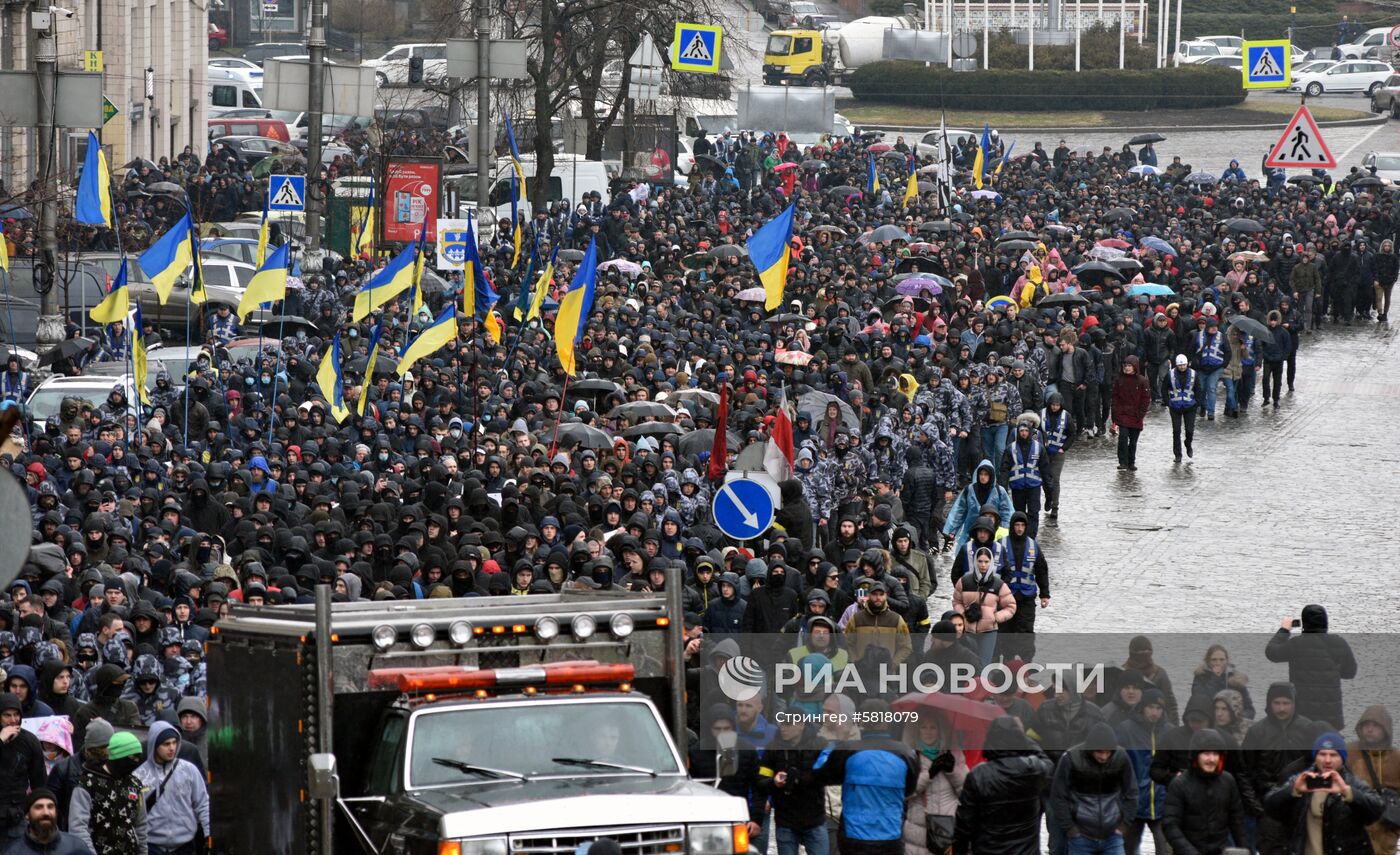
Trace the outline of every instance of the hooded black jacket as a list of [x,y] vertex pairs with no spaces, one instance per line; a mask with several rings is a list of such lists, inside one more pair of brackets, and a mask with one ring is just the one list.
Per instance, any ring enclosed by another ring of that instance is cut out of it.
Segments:
[[1039,833],[1042,788],[1052,772],[1052,762],[1027,739],[1015,719],[1006,716],[994,720],[989,727],[984,745],[985,762],[974,767],[966,778],[955,817],[953,854],[992,853],[999,855],[1040,855]]
[[1328,633],[1328,617],[1323,605],[1309,605],[1303,609],[1301,617],[1302,634],[1295,636],[1280,627],[1266,647],[1266,657],[1272,662],[1288,662],[1289,680],[1296,689],[1296,711],[1298,715],[1330,724],[1337,732],[1344,729],[1341,679],[1354,679],[1358,667],[1350,647],[1342,637]]
[[790,541],[801,543],[804,548],[811,549],[814,545],[814,523],[810,507],[803,497],[803,488],[801,482],[795,479],[789,479],[779,483],[783,507],[776,513],[775,521],[784,528]]
[[1204,729],[1193,734],[1189,747],[1191,762],[1189,770],[1175,778],[1169,786],[1163,814],[1163,829],[1175,855],[1218,855],[1234,840],[1245,840],[1243,801],[1234,777],[1222,768],[1211,774],[1202,771],[1195,761],[1202,751],[1220,751],[1224,764],[1228,740],[1212,729]]

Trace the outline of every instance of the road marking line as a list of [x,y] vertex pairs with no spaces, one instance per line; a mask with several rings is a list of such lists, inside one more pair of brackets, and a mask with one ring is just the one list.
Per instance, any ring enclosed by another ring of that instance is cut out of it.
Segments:
[[1372,130],[1342,153],[1337,159],[1339,164],[1344,160],[1351,155],[1352,152],[1368,140],[1380,130],[1388,126],[1388,122],[1374,126]]

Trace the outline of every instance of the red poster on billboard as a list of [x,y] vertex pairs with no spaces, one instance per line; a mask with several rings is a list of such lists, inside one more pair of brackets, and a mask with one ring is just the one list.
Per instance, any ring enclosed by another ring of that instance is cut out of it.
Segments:
[[436,239],[436,221],[439,215],[440,179],[440,161],[433,159],[395,159],[387,162],[384,201],[382,236],[385,242],[409,242],[418,239],[422,222],[427,221],[426,239],[433,243]]

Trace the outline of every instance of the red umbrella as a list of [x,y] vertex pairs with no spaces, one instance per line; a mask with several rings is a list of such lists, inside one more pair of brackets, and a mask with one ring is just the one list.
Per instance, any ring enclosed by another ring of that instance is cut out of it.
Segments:
[[939,247],[934,244],[922,241],[909,244],[908,248],[911,253],[916,254],[935,253],[939,251]]
[[892,709],[900,712],[928,709],[939,711],[947,724],[955,732],[962,735],[962,748],[967,749],[980,749],[990,722],[1006,714],[1003,708],[981,700],[987,696],[986,690],[979,685],[971,694],[951,694],[943,692],[920,693],[916,692],[902,696],[892,704]]
[[787,171],[799,169],[799,164],[791,162],[783,162],[773,166],[773,171],[781,173]]
[[1116,249],[1127,250],[1132,248],[1131,244],[1121,239],[1115,238],[1099,240],[1096,245],[1100,246],[1111,247]]
[[775,357],[775,361],[781,364],[786,364],[798,366],[803,366],[809,363],[814,356],[803,351],[793,350],[779,350]]
[[893,146],[891,144],[882,142],[871,144],[867,149],[869,153],[879,154],[893,150]]

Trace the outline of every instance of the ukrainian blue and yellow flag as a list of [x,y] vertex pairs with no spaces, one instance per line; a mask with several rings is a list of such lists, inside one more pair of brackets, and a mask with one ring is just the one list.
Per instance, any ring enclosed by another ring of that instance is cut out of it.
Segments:
[[562,297],[555,317],[554,334],[558,356],[561,364],[568,375],[576,376],[575,345],[581,340],[594,297],[597,267],[597,255],[596,238],[591,238],[585,256],[579,266],[567,291]]
[[364,415],[369,395],[369,390],[373,384],[374,371],[379,355],[384,323],[384,317],[382,313],[369,341],[369,350],[362,382],[362,390],[357,409],[360,416]]
[[493,306],[487,313],[484,323],[484,326],[489,336],[494,343],[498,345],[502,342],[504,333],[504,327],[500,316]]
[[127,286],[127,262],[124,256],[119,265],[117,276],[113,281],[106,297],[90,310],[90,316],[94,323],[105,324],[124,323],[130,308],[129,290]]
[[548,263],[535,283],[528,312],[525,319],[527,321],[534,320],[540,316],[543,304],[553,279],[558,250],[556,245]]
[[411,314],[415,315],[424,305],[422,282],[425,260],[426,217],[420,228],[420,234],[417,244],[417,252],[414,263],[413,282],[410,303]]
[[269,212],[270,198],[270,192],[265,197],[261,221],[259,229],[255,266],[261,269],[267,257],[267,250],[270,234]]
[[192,255],[192,274],[190,300],[192,304],[203,304],[207,302],[207,295],[205,278],[203,274],[201,252],[200,239],[191,214],[187,212],[186,218],[189,222],[190,240]]
[[1014,141],[1008,146],[1006,151],[996,167],[994,175],[999,176],[1003,168],[1007,163],[1013,151],[1014,151],[1015,141]]
[[240,299],[237,311],[240,323],[246,323],[248,316],[262,304],[276,302],[285,299],[288,274],[290,263],[290,244],[284,244],[271,254],[250,281],[246,290]]
[[82,224],[112,227],[111,179],[105,156],[95,133],[90,131],[76,199],[74,219]]
[[398,376],[403,377],[415,362],[436,352],[457,336],[457,318],[455,305],[449,303],[432,323],[423,329],[411,343],[407,343],[401,353],[397,371]]
[[[143,325],[140,307],[137,304],[132,315],[132,330],[130,338],[133,363],[134,381],[142,405],[150,406],[151,402],[146,386],[148,371],[148,359],[142,331]],[[125,276],[125,260],[121,272]]]
[[364,214],[359,224],[359,228],[356,233],[352,251],[352,255],[358,257],[363,251],[372,249],[373,245],[375,190],[375,186],[372,179],[370,190]]
[[487,312],[498,299],[498,295],[485,275],[485,266],[481,260],[473,227],[469,222],[466,250],[465,273],[463,288],[463,316],[483,321]]
[[344,384],[341,366],[341,354],[340,333],[337,332],[322,358],[316,377],[318,385],[322,394],[330,405],[330,413],[337,423],[343,422],[350,412],[344,405]]
[[881,187],[875,160],[875,156],[871,154],[868,159],[867,182],[866,193],[872,195],[878,193]]
[[530,259],[525,272],[521,279],[522,285],[517,295],[512,314],[517,321],[522,321],[533,298],[533,292],[529,286],[533,279],[535,268],[539,258],[540,230],[536,230]]
[[513,230],[514,253],[512,267],[518,265],[522,244],[523,223],[519,213],[519,205],[526,196],[526,182],[520,155],[509,114],[505,112],[505,124],[512,162],[511,195],[511,214]]
[[979,189],[983,188],[984,176],[991,147],[988,124],[984,123],[984,128],[974,157],[973,170],[974,185]]
[[781,305],[787,277],[791,252],[791,240],[795,210],[795,205],[790,205],[780,215],[762,227],[745,242],[751,259],[766,293],[765,307],[770,311]]
[[154,242],[138,259],[138,265],[154,286],[161,304],[166,305],[175,282],[191,264],[194,258],[193,228],[189,212]]
[[373,310],[406,291],[412,284],[416,266],[418,244],[416,243],[401,250],[385,267],[380,269],[364,284],[356,295],[352,311],[352,320],[357,323],[368,316]]

